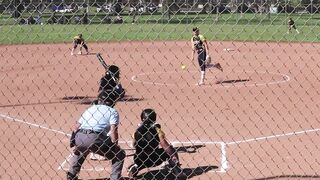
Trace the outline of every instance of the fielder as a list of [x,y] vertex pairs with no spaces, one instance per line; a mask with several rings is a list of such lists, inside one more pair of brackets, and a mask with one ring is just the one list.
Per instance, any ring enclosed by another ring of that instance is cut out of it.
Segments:
[[[192,47],[192,60],[193,62],[194,58],[195,51],[197,51],[198,57],[198,62],[200,67],[201,73],[200,80],[197,85],[204,85],[206,66],[206,59],[211,60],[210,56],[208,55],[209,53],[209,49],[207,41],[205,37],[199,33],[199,28],[195,27],[194,29],[193,27],[193,35],[191,39]],[[221,71],[223,71],[223,69],[220,64],[221,63],[217,63],[212,66],[217,68]]]
[[73,44],[73,49],[72,47],[71,55],[74,55],[74,50],[78,47],[76,46],[80,45],[78,54],[82,54],[82,47],[84,47],[86,51],[87,54],[89,54],[89,51],[87,46],[83,38],[82,39],[82,34],[78,34],[78,35],[74,37]]
[[296,30],[295,31],[299,34],[300,33],[297,29],[295,25],[295,22],[291,19],[293,18],[289,18],[288,23],[288,33],[287,31],[288,34],[292,32],[291,31],[292,28]]

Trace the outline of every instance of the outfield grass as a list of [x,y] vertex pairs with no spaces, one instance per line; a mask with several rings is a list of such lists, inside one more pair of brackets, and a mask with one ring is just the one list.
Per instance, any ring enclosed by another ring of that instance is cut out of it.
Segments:
[[285,41],[308,42],[320,42],[319,15],[312,17],[308,15],[291,15],[296,21],[300,34],[292,33],[287,35],[287,16],[283,14],[279,15],[271,15],[270,19],[266,14],[261,15],[245,14],[246,15],[234,14],[226,14],[219,16],[219,22],[215,21],[216,15],[183,15],[171,16],[171,20],[165,20],[161,15],[149,16],[141,16],[137,17],[137,23],[131,25],[132,17],[128,16],[124,17],[125,24],[101,24],[79,25],[52,25],[48,24],[40,25],[8,25],[0,26],[0,44],[7,44],[45,43],[71,42],[73,37],[79,33],[83,33],[86,40],[90,42],[107,41],[151,40],[190,40],[191,32],[192,27],[196,26],[200,27],[202,32],[210,40],[227,40],[250,41]]

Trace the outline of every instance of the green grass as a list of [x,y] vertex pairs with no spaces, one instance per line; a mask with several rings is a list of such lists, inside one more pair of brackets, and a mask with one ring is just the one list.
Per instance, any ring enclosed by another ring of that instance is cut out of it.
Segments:
[[227,40],[250,41],[284,41],[307,42],[320,42],[319,15],[309,16],[311,15],[291,15],[296,21],[297,26],[301,34],[296,34],[293,30],[293,34],[286,34],[287,30],[286,22],[288,17],[285,14],[271,15],[270,19],[265,14],[261,15],[247,14],[242,15],[238,14],[224,14],[220,16],[218,22],[214,21],[217,15],[211,15],[204,14],[200,15],[181,15],[171,16],[170,20],[164,18],[160,15],[148,16],[146,15],[137,17],[138,23],[131,25],[132,17],[128,16],[124,16],[125,24],[101,24],[79,25],[52,25],[48,24],[40,25],[8,25],[0,26],[0,44],[15,44],[38,43],[48,43],[71,42],[73,37],[79,33],[83,33],[86,40],[90,42],[107,41],[151,40],[190,40],[191,32],[192,27],[196,26],[200,27],[202,33],[210,40]]

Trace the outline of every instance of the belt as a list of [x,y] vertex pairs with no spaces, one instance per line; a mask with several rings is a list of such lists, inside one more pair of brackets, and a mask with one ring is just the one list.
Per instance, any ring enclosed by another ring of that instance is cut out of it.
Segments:
[[96,131],[88,129],[79,129],[79,132],[86,134],[100,134],[101,132]]

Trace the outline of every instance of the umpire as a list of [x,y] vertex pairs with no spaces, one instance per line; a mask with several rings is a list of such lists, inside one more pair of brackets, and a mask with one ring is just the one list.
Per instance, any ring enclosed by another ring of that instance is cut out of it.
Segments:
[[76,180],[79,178],[77,176],[80,171],[82,165],[88,154],[91,152],[101,155],[112,161],[112,170],[110,180],[118,180],[121,176],[121,172],[123,167],[125,155],[125,151],[118,146],[118,135],[119,115],[116,109],[113,108],[118,98],[113,91],[108,92],[103,92],[99,94],[98,99],[98,104],[93,105],[88,108],[81,116],[74,128],[71,138],[70,143],[70,147],[75,146],[74,152],[70,160],[70,168],[67,174],[67,180]]

